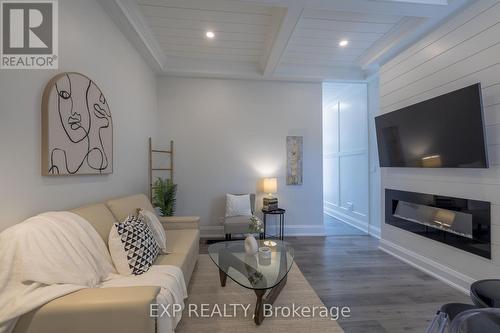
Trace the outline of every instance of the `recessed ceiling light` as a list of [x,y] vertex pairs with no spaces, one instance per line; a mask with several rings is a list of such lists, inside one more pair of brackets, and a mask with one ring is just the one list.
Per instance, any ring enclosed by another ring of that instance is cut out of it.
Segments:
[[207,31],[206,33],[206,37],[210,39],[213,39],[215,36],[214,32],[211,31]]
[[342,40],[339,42],[339,46],[344,47],[348,45],[349,43],[349,41],[347,40]]

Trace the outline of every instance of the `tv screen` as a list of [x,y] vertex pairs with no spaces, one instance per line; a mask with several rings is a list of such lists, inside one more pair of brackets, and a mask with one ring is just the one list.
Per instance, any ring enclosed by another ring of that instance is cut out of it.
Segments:
[[488,164],[483,117],[481,87],[479,83],[401,109],[375,118],[380,167],[445,168],[487,168]]

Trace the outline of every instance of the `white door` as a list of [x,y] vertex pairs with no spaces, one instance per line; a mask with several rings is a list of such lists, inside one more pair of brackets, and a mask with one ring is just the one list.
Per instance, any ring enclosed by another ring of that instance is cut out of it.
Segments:
[[367,232],[369,223],[369,160],[368,137],[368,114],[367,85],[362,83],[343,84],[335,83],[323,83],[323,163],[325,228],[328,232],[336,233],[328,225],[332,219],[338,220],[350,225],[339,229],[341,233],[351,232],[355,234],[360,231]]

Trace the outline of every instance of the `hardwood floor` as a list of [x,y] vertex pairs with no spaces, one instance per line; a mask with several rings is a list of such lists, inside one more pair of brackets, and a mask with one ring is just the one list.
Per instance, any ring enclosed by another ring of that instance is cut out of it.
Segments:
[[323,217],[325,233],[328,236],[352,236],[356,235],[363,236],[367,234],[367,233],[360,230],[335,218],[328,215],[325,213]]
[[[383,252],[378,249],[378,240],[369,236],[329,236],[325,237],[290,237],[286,239],[293,244],[295,251],[295,261],[308,281],[326,306],[350,306],[352,317],[338,321],[346,333],[416,332],[423,333],[438,308],[444,303],[457,302],[471,303],[468,296],[450,287],[444,283]],[[207,245],[202,239],[200,252],[205,254]]]

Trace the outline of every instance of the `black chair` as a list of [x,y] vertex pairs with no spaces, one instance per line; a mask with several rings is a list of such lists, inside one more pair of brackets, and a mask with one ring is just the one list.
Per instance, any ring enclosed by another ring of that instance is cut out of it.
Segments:
[[449,332],[449,330],[451,323],[460,313],[477,308],[476,306],[470,304],[456,303],[449,303],[443,305],[437,312],[434,318],[429,325],[425,333],[442,333]]
[[500,332],[500,308],[475,308],[458,313],[451,322],[449,332],[452,333],[495,333]]
[[492,333],[500,332],[500,280],[490,279],[477,281],[472,284],[470,290],[470,296],[474,304],[452,303],[445,304],[440,308],[431,322],[426,332],[429,333],[467,333]]

